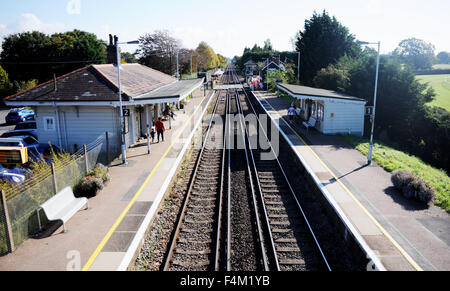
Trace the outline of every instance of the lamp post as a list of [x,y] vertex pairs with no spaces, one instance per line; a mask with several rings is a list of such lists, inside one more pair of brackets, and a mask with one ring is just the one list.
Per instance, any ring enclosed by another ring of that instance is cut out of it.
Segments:
[[120,67],[121,58],[120,54],[119,45],[122,44],[139,44],[139,41],[133,41],[120,43],[118,42],[118,38],[119,37],[115,36],[116,53],[117,57],[118,80],[118,93],[119,95],[120,113],[121,137],[121,142],[122,156],[123,164],[126,165],[127,163],[126,154],[125,135],[124,120],[124,116],[122,100],[121,88]]
[[[179,57],[180,51],[178,50],[176,55],[177,69],[176,75],[178,79],[180,79],[179,68]],[[188,52],[184,51],[180,53],[184,55],[188,54]]]
[[356,43],[360,45],[364,45],[377,44],[378,46],[377,62],[376,69],[375,89],[374,90],[374,105],[372,114],[371,119],[372,125],[371,129],[370,144],[368,156],[368,165],[372,165],[372,159],[374,143],[374,130],[375,126],[376,104],[377,100],[378,80],[379,75],[380,55],[380,45],[381,45],[380,41],[371,43],[362,41],[357,41]]

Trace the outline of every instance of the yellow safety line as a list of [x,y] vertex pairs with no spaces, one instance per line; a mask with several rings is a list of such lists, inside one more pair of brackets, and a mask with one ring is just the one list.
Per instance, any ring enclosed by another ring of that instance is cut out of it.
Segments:
[[[269,101],[264,100],[275,112],[291,130],[312,153],[327,170],[333,177],[344,189],[352,198],[356,203],[367,215],[372,221],[386,237],[400,252],[411,265],[418,271],[424,271],[395,240],[381,225],[372,215],[361,203],[355,196],[341,181],[329,168],[315,152],[302,138],[288,123],[280,113],[271,105]],[[266,99],[263,96],[262,99]]]
[[[184,131],[187,126],[190,123],[186,121],[184,125],[176,137],[166,151],[140,188],[131,201],[116,221],[103,239],[82,269],[82,271],[88,271],[91,266],[113,234],[136,201],[142,193],[142,192],[152,177],[154,175],[164,159],[168,154],[171,149]],[[199,106],[191,115],[188,121],[192,120],[195,114],[202,106]],[[207,97],[205,96],[202,100],[200,104],[201,105]]]

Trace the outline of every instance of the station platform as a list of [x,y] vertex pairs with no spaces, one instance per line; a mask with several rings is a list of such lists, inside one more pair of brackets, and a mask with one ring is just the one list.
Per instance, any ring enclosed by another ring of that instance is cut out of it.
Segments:
[[313,129],[307,130],[297,122],[290,122],[287,111],[290,106],[289,102],[269,92],[261,91],[252,92],[271,118],[278,124],[281,133],[289,142],[292,148],[310,173],[327,198],[357,234],[362,243],[369,248],[381,263],[383,269],[391,271],[450,271],[450,215],[442,209],[433,205],[425,208],[418,203],[406,199],[394,189],[391,180],[391,175],[378,165],[367,166],[367,158],[344,142],[339,136],[325,136]]
[[133,259],[135,253],[145,235],[147,229],[165,193],[195,134],[201,131],[202,118],[214,94],[211,90],[206,91],[198,90],[185,106],[184,110],[175,111],[175,120],[171,122],[172,129],[170,129],[169,121],[165,122],[166,129],[164,142],[156,143],[157,137],[151,147],[151,152],[148,156],[147,140],[143,140],[127,150],[127,165],[122,165],[121,158],[114,162],[110,168],[111,180],[97,196],[89,200],[89,210],[80,210],[66,225],[68,232],[62,234],[62,227],[58,229],[48,237],[39,239],[29,239],[17,248],[15,252],[0,258],[0,271],[105,271],[126,270]]

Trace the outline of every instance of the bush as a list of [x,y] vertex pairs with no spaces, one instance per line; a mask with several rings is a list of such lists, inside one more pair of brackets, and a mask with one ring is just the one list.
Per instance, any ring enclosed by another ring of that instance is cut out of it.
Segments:
[[95,168],[87,173],[87,176],[82,179],[74,189],[74,194],[78,197],[95,197],[99,191],[103,189],[106,182],[107,182],[111,179],[108,168],[101,164],[97,164]]
[[396,188],[401,191],[414,179],[414,177],[412,173],[407,171],[401,170],[397,171],[392,174],[391,180]]
[[413,175],[413,174],[407,171],[395,171],[392,176],[391,179],[394,185],[398,190],[402,192],[403,196],[409,199],[413,199],[427,204],[433,201],[435,196],[435,189],[429,185],[422,179]]
[[94,197],[97,195],[98,191],[102,190],[104,188],[103,179],[92,176],[88,176],[83,178],[82,178],[78,185],[76,186],[74,190],[74,194],[78,197]]
[[111,179],[108,168],[105,166],[101,164],[97,164],[95,168],[93,170],[89,171],[87,175],[93,176],[97,178],[101,178],[105,184],[107,182]]

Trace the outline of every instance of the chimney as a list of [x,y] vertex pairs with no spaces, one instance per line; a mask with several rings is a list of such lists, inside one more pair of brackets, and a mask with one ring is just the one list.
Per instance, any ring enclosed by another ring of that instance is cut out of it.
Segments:
[[[118,41],[118,37],[116,36],[113,37],[110,33],[109,38],[109,44],[107,47],[107,63],[117,65],[117,58],[116,49],[116,45]],[[120,53],[120,49],[119,47],[119,51]]]

